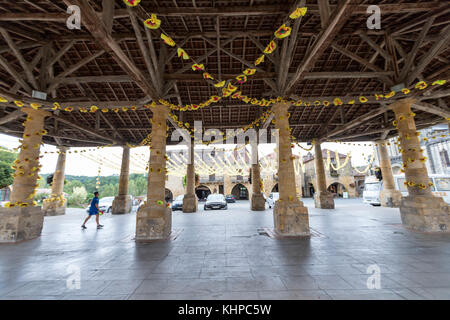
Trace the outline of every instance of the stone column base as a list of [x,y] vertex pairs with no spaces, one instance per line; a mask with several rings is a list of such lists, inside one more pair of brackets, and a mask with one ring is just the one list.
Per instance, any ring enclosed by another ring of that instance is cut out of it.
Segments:
[[54,216],[65,215],[66,208],[66,204],[65,203],[62,207],[59,203],[51,202],[46,202],[44,201],[42,209],[44,216]]
[[182,209],[183,213],[192,213],[197,212],[198,208],[198,200],[196,195],[192,194],[185,194],[183,200],[183,207]]
[[43,228],[44,214],[41,209],[41,207],[36,207],[17,208],[0,208],[0,243],[14,243],[22,241],[29,240],[39,237]]
[[403,197],[400,207],[400,210],[402,222],[405,227],[413,230],[425,232],[450,232],[450,214],[449,205],[440,197],[414,195],[416,196],[411,196]]
[[262,193],[253,193],[251,197],[251,210],[254,211],[264,211],[266,202],[265,198],[264,198]]
[[334,209],[335,207],[334,201],[334,197],[332,193],[325,191],[327,192],[317,192],[314,194],[314,198],[315,208],[328,209]]
[[398,190],[392,189],[388,189],[386,190],[382,190],[380,193],[380,201],[382,206],[387,207],[400,207],[402,199],[402,195],[400,191]]
[[279,200],[275,202],[273,213],[274,215],[274,229],[277,234],[284,236],[310,236],[308,210],[301,201],[285,202],[286,201],[280,202]]
[[132,209],[132,199],[131,195],[119,195],[114,198],[112,205],[112,214],[123,214],[130,213]]
[[137,214],[136,227],[136,235],[135,240],[138,242],[143,242],[151,240],[156,240],[167,239],[170,237],[172,226],[172,212],[171,208],[164,207],[157,205],[143,205]]

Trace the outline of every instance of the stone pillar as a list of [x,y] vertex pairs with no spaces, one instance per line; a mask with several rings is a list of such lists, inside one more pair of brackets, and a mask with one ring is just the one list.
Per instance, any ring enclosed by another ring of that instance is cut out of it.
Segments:
[[225,196],[231,194],[232,188],[231,178],[228,174],[224,173],[224,194]]
[[414,115],[411,111],[411,106],[414,102],[412,98],[399,100],[391,105],[391,107],[395,114],[402,153],[402,158],[405,169],[405,174],[408,192],[408,197],[403,197],[400,206],[401,218],[404,226],[415,230],[427,232],[449,232],[450,223],[449,206],[443,201],[442,197],[437,197],[433,196],[429,183],[430,182],[419,140],[416,134],[416,127],[414,119]]
[[21,149],[17,160],[15,163],[16,169],[10,201],[11,206],[8,208],[0,208],[0,243],[13,243],[36,238],[40,236],[43,225],[44,215],[40,207],[36,206],[34,200],[34,196],[36,192],[38,175],[40,166],[39,162],[40,156],[40,146],[42,142],[42,136],[46,134],[44,127],[44,119],[51,114],[42,110],[36,110],[29,108],[21,108],[27,115],[27,119],[24,124],[25,127]]
[[251,166],[252,174],[252,183],[251,206],[251,211],[265,211],[265,199],[261,191],[262,187],[262,182],[260,172],[260,168],[258,156],[258,145],[256,142],[251,144],[252,150],[252,168]]
[[293,159],[291,145],[291,130],[289,124],[289,114],[288,112],[289,104],[285,103],[276,103],[273,108],[275,115],[275,126],[278,131],[278,185],[280,198],[275,202],[274,211],[274,220],[275,232],[281,235],[290,236],[310,236],[308,210],[299,199],[296,193],[295,174],[293,164]]
[[323,158],[320,141],[315,140],[314,143],[315,156],[314,160],[316,177],[316,181],[317,189],[314,195],[315,208],[328,209],[334,209],[335,207],[334,201],[333,194],[327,191],[326,177]]
[[45,216],[51,216],[64,215],[66,208],[66,199],[64,199],[63,191],[65,178],[65,172],[66,154],[67,148],[62,146],[58,147],[59,154],[55,171],[53,177],[51,198],[44,200],[43,208],[42,209]]
[[402,199],[402,195],[400,191],[395,189],[395,185],[392,170],[391,164],[387,148],[387,141],[383,140],[376,141],[378,153],[380,161],[380,167],[382,175],[383,189],[380,193],[380,197],[381,205],[387,207],[399,207]]
[[119,181],[118,194],[113,201],[112,206],[112,214],[123,214],[130,213],[132,209],[132,199],[131,195],[128,195],[129,187],[129,171],[130,153],[130,149],[128,146],[124,146],[123,149],[121,169]]
[[183,199],[183,209],[182,207],[184,213],[190,213],[197,212],[198,206],[198,201],[197,197],[195,193],[195,177],[194,154],[194,142],[192,139],[189,149],[189,163],[187,164],[186,185],[186,193]]
[[167,127],[166,123],[169,111],[168,107],[161,105],[157,105],[152,108],[153,117],[152,120],[152,126],[150,154],[150,161],[148,179],[147,200],[137,213],[136,232],[136,241],[145,241],[161,239],[166,239],[170,237],[172,225],[172,211],[165,199],[166,163],[166,143]]

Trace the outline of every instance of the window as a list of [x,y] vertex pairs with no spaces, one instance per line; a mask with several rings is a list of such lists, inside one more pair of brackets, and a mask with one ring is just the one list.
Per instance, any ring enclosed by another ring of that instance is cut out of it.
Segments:
[[444,167],[449,167],[450,165],[450,161],[447,150],[441,150],[440,153],[441,161]]
[[435,178],[435,183],[438,191],[450,191],[450,178]]
[[380,191],[381,187],[381,183],[366,183],[365,186],[365,191]]

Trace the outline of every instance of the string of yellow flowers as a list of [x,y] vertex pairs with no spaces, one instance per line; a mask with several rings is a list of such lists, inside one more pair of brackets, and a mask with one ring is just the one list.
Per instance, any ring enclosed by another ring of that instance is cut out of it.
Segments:
[[362,174],[366,174],[372,166],[373,164],[373,162],[375,158],[375,150],[370,157],[368,165],[363,171],[360,171],[358,168],[354,167],[353,168],[357,173]]
[[[161,25],[161,21],[156,14],[149,14],[142,6],[138,6],[141,1],[133,0],[124,0],[124,3],[128,6],[133,7],[137,7],[144,12],[148,19],[144,21],[144,26],[152,30],[161,30],[160,37],[166,45],[177,48],[177,56],[184,60],[191,60],[193,63],[191,67],[193,71],[198,71],[203,73],[203,79],[217,88],[222,88],[222,92],[224,96],[230,93],[230,86],[234,87],[231,83],[225,88],[226,81],[221,81],[209,73],[206,69],[204,65],[199,63],[192,57],[180,46],[178,46],[168,32],[164,31]],[[269,43],[262,54],[254,63],[254,68],[248,68],[242,71],[242,74],[237,75],[234,79],[238,85],[247,82],[249,76],[255,74],[257,70],[256,66],[264,62],[266,55],[272,54],[277,49],[277,45],[276,41],[290,36],[292,29],[290,26],[292,20],[295,20],[305,15],[307,11],[307,7],[299,7],[291,13],[287,19],[283,23],[274,33],[274,36]]]
[[[317,99],[313,102],[307,100],[303,101],[301,97],[298,101],[281,97],[266,99],[265,98],[259,99],[246,96],[240,92],[235,92],[238,88],[234,86],[228,88],[230,95],[221,96],[213,95],[207,100],[199,104],[179,105],[175,105],[164,99],[157,100],[159,103],[168,107],[169,109],[179,111],[194,111],[209,106],[214,103],[218,103],[223,97],[230,97],[233,99],[238,99],[247,104],[257,105],[263,107],[268,107],[275,103],[279,102],[288,103],[295,106],[321,106],[326,107],[332,104],[326,100],[321,101]],[[91,112],[89,113],[101,112],[105,113],[110,112],[122,112],[135,111],[142,107],[134,106],[110,109],[111,108],[100,108],[94,105],[89,108],[83,107],[68,107],[62,108],[58,102],[53,102],[51,110],[61,110],[67,112]],[[341,98],[334,98],[332,103],[336,106],[343,105],[352,105],[357,102],[352,98],[347,99]],[[5,98],[0,96],[0,103],[13,103],[20,108],[26,106],[25,102],[18,100],[9,101]],[[384,99],[389,99],[397,95],[393,91],[387,94],[373,94],[377,100]],[[414,89],[418,90],[422,90],[429,85],[424,81],[420,81],[414,85]],[[38,103],[30,103],[29,106],[34,109],[49,109]],[[448,81],[444,80],[435,80],[432,85],[443,85]],[[361,103],[366,103],[370,100],[363,95],[358,98]],[[150,109],[157,104],[153,102],[145,105],[141,106],[146,109]],[[405,96],[413,91],[404,87],[401,91]]]

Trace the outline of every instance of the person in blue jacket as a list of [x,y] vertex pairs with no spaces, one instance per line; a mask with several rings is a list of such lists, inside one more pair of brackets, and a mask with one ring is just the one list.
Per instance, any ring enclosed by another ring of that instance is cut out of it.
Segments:
[[89,211],[89,215],[85,220],[82,226],[80,227],[83,229],[87,229],[87,227],[85,225],[91,217],[95,215],[96,217],[97,229],[100,229],[104,226],[99,224],[99,211],[100,213],[99,206],[99,194],[96,190],[96,192],[94,192],[94,197],[91,202],[90,205]]

